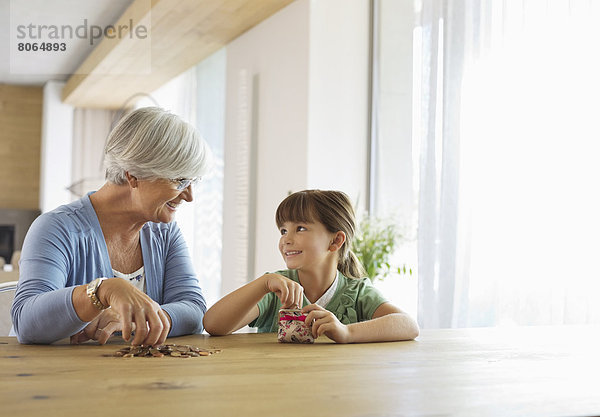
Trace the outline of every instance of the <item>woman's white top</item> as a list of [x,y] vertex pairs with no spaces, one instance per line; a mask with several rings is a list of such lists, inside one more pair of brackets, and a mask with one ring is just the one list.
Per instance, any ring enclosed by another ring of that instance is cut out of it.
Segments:
[[112,270],[115,277],[124,279],[129,282],[135,287],[141,291],[145,293],[146,292],[145,277],[144,268],[143,266],[135,272],[129,274],[125,274],[115,270]]

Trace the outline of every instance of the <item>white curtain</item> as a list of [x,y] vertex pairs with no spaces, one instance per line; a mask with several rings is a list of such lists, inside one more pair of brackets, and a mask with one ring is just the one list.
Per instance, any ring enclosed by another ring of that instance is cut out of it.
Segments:
[[421,50],[420,77],[417,87],[421,147],[419,207],[419,322],[424,328],[508,325],[538,325],[600,322],[599,291],[600,276],[594,259],[600,250],[600,200],[598,196],[600,136],[598,125],[600,89],[599,4],[588,0],[474,0],[448,1],[422,0],[421,25],[417,30]]

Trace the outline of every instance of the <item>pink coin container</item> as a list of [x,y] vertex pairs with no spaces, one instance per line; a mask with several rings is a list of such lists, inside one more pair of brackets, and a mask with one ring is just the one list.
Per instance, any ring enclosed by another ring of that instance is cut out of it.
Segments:
[[302,314],[300,309],[280,309],[279,314],[278,342],[287,343],[314,343],[314,339],[310,327],[305,323],[306,315]]

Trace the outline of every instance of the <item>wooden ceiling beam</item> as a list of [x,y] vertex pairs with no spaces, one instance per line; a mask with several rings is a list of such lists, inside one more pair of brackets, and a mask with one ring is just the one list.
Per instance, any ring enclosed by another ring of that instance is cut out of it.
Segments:
[[294,0],[151,0],[135,0],[114,25],[118,26],[128,25],[131,20],[136,27],[142,25],[150,29],[150,44],[133,36],[126,35],[112,39],[104,38],[68,80],[63,91],[63,102],[79,107],[119,109],[128,98],[137,93],[150,93],[199,62],[243,33],[292,2]]

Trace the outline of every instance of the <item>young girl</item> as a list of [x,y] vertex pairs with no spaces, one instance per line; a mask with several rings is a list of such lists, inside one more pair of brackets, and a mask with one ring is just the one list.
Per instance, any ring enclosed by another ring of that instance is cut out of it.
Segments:
[[276,212],[276,223],[281,233],[279,248],[288,269],[266,274],[227,295],[208,310],[204,317],[204,327],[212,335],[226,335],[247,325],[258,328],[258,332],[278,332],[278,309],[304,306],[302,312],[307,315],[305,323],[311,323],[314,338],[324,335],[338,343],[347,343],[410,340],[418,336],[419,330],[415,321],[400,309],[387,301],[364,275],[364,269],[350,248],[355,230],[355,220],[352,205],[346,194],[337,191],[306,190],[292,194],[282,201]]

